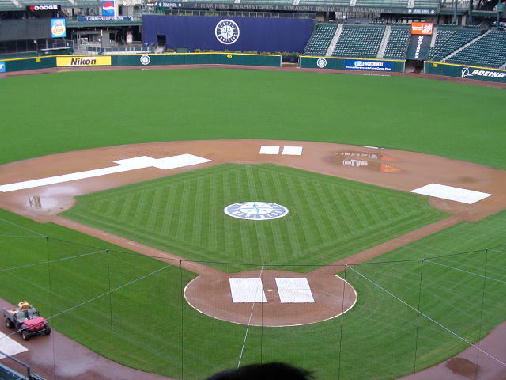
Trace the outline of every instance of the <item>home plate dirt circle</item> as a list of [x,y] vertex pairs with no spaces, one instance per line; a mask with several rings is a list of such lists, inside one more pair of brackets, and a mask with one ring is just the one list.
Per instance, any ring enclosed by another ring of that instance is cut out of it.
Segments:
[[357,293],[350,284],[338,276],[328,274],[300,273],[287,271],[265,270],[256,270],[230,274],[217,272],[212,275],[203,274],[199,276],[186,285],[184,292],[185,300],[196,310],[208,316],[221,320],[239,324],[272,327],[281,327],[308,324],[320,322],[334,318],[350,310],[355,304],[357,300]]

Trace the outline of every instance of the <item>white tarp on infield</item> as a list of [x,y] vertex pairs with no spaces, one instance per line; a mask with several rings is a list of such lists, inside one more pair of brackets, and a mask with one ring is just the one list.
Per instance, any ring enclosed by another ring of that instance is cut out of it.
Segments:
[[301,146],[284,146],[283,148],[282,155],[302,155],[303,147]]
[[20,190],[61,183],[89,178],[102,176],[114,173],[118,173],[152,167],[160,169],[172,169],[196,165],[210,161],[211,160],[205,158],[196,156],[191,154],[182,154],[177,156],[165,157],[157,159],[152,157],[147,156],[135,157],[116,161],[112,161],[117,164],[117,166],[72,173],[33,180],[24,181],[19,183],[0,185],[0,192],[7,192]]
[[[8,355],[14,356],[15,355],[22,352],[28,351],[28,349],[14,340],[10,338],[1,332],[0,333],[0,351]],[[0,359],[4,359],[5,357],[6,356],[0,354]]]
[[478,191],[475,191],[438,184],[429,184],[419,188],[412,190],[412,192],[423,195],[427,195],[450,200],[462,203],[471,204],[475,203],[490,196],[491,194]]
[[259,154],[267,154],[276,155],[279,153],[280,147],[281,146],[261,146],[260,149]]
[[307,278],[275,278],[276,283],[278,288],[278,294],[280,298],[281,303],[309,303],[314,301],[310,287]]
[[233,302],[266,302],[266,299],[264,291],[262,282],[260,278],[229,278],[229,282],[231,290]]

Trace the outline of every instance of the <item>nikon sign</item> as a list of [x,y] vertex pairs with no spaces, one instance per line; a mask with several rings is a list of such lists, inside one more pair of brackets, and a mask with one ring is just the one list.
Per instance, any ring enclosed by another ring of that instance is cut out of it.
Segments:
[[84,67],[105,66],[109,66],[112,64],[111,60],[111,56],[94,56],[90,57],[84,56],[86,57],[66,56],[58,56],[56,59],[56,66],[61,67]]
[[436,62],[430,62],[426,61],[424,65],[425,73],[429,74],[444,75],[454,77],[477,80],[482,80],[506,83],[506,70],[491,68],[471,66],[466,66],[455,64]]

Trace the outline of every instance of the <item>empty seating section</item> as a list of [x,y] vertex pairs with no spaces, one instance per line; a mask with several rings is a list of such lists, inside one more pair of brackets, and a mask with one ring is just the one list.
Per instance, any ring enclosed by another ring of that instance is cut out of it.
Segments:
[[4,10],[7,11],[12,10],[16,10],[18,9],[16,5],[10,0],[0,0],[0,10]]
[[429,58],[436,61],[441,60],[470,41],[479,36],[482,32],[478,30],[457,28],[446,29],[448,28],[439,27],[438,29],[435,46],[429,51]]
[[350,4],[350,0],[300,0],[299,5],[310,6],[349,6]]
[[492,31],[479,40],[459,52],[448,60],[448,62],[472,65],[494,67],[500,67],[506,63],[506,32],[502,31]]
[[414,8],[418,8],[416,9],[423,8],[439,8],[440,4],[439,0],[414,0]]
[[314,29],[312,34],[305,49],[305,54],[308,55],[320,56],[324,56],[337,29],[337,25],[325,24],[317,24]]
[[342,33],[338,41],[335,49],[332,55],[339,57],[351,57],[372,58],[376,57],[383,38],[385,27],[384,25],[344,25]]
[[384,58],[397,59],[405,59],[410,39],[410,27],[392,26],[391,33],[385,51]]
[[52,4],[61,5],[67,7],[71,5],[71,3],[67,0],[41,0],[37,1],[31,0],[18,0],[20,4],[20,5],[24,7],[28,5],[41,4]]
[[408,0],[357,0],[356,5],[356,6],[373,7],[383,7],[381,8],[390,7],[397,7],[406,8],[408,5]]

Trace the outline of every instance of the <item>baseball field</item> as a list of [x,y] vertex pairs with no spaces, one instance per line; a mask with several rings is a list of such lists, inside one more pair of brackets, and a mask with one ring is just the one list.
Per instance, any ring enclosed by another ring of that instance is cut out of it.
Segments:
[[[148,166],[69,180],[53,179],[45,184],[0,192],[0,297],[14,304],[23,298],[38,306],[56,331],[125,366],[173,378],[199,379],[225,368],[262,361],[281,360],[311,369],[318,379],[393,379],[412,374],[447,360],[479,341],[504,321],[506,285],[506,167],[504,90],[415,78],[253,70],[187,69],[67,72],[1,79],[0,185],[103,170],[134,157],[158,160],[189,154],[204,160],[174,169]],[[288,209],[287,215],[271,220],[241,220],[225,214],[223,209],[238,202],[270,202]],[[432,183],[485,192],[491,196],[472,205],[412,193],[413,189]],[[266,295],[249,302],[233,302],[233,279],[261,279]],[[58,372],[58,359],[65,348],[54,340],[48,362],[36,364],[55,378],[77,378],[84,373]],[[310,285],[311,294],[292,289],[291,296],[304,293],[307,299],[282,303],[281,279]],[[476,345],[476,374],[487,360],[506,368],[506,357]],[[266,146],[302,147],[301,155],[261,155],[258,150]],[[364,168],[350,163],[349,157],[358,157]]]

